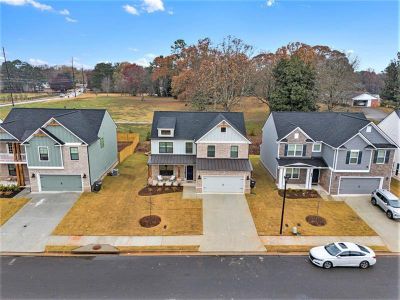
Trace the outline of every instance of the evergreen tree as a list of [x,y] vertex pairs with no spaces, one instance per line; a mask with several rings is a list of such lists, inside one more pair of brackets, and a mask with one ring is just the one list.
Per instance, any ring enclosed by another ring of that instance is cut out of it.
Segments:
[[389,100],[393,101],[400,102],[400,51],[397,55],[397,61],[396,59],[392,60],[388,66],[386,67],[385,72],[384,86],[381,97],[385,100]]

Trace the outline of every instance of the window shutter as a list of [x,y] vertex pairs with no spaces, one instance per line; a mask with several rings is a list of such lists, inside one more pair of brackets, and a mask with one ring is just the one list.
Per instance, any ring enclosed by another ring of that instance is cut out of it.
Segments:
[[285,144],[285,147],[284,150],[285,148],[284,152],[284,156],[287,156],[288,152],[288,144]]
[[302,156],[306,156],[306,152],[307,146],[306,144],[303,144],[303,152]]
[[390,154],[390,150],[386,150],[385,161],[385,163],[388,163],[389,161]]
[[373,163],[376,163],[377,162],[378,150],[375,150],[374,153]]
[[350,158],[350,151],[347,151],[346,160],[346,164],[349,164]]
[[360,151],[359,154],[358,158],[358,162],[356,163],[361,164],[362,156],[362,151]]

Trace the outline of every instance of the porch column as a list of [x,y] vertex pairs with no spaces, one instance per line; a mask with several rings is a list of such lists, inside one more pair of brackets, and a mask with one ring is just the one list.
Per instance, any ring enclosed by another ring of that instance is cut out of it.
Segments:
[[279,189],[283,189],[284,187],[284,177],[286,174],[286,169],[284,168],[279,168],[278,187]]
[[312,170],[311,168],[307,168],[306,181],[305,185],[306,189],[311,189],[312,180],[311,179],[311,174],[312,174],[311,170]]

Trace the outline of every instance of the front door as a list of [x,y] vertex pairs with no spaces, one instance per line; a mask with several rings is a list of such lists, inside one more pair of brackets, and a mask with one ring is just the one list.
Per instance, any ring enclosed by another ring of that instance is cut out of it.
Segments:
[[186,168],[186,180],[190,181],[193,180],[193,166],[188,165]]
[[318,184],[319,178],[319,174],[320,170],[318,169],[313,169],[312,178],[312,184]]

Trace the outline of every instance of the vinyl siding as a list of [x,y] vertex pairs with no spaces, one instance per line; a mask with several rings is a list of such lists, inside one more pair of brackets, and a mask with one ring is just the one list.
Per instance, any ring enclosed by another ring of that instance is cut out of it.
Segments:
[[91,144],[88,148],[89,158],[89,162],[91,185],[97,180],[101,178],[103,174],[109,170],[118,160],[117,143],[117,137],[116,126],[108,112],[106,112],[104,116],[103,121],[98,134],[99,138],[104,137],[104,148],[100,148],[100,139]]
[[366,129],[367,127],[361,130],[360,133],[365,137],[372,143],[375,144],[375,143],[380,144],[384,144],[391,143],[387,140],[386,140],[378,130],[371,125],[371,132],[367,132]]
[[272,114],[271,113],[265,124],[262,130],[262,143],[260,146],[260,159],[262,163],[269,171],[274,178],[276,178],[276,172],[278,165],[276,158],[278,154],[278,145],[277,140],[278,138]]
[[[29,142],[29,144],[25,145],[26,153],[27,155],[28,167],[63,167],[62,161],[61,146],[56,146],[54,140],[46,136],[34,136]],[[39,161],[39,146],[44,146],[48,147],[49,151],[49,161]]]
[[[369,145],[359,136],[356,136],[350,140],[344,145],[347,148],[338,150],[338,154],[336,170],[358,170],[356,171],[365,170],[369,170],[369,167],[371,159],[372,151],[364,148]],[[346,164],[346,159],[347,151],[351,150],[358,150],[362,151],[362,159],[360,164]]]

